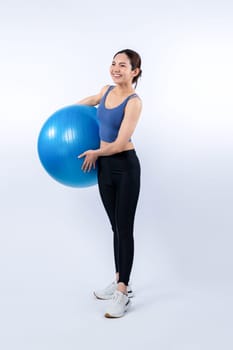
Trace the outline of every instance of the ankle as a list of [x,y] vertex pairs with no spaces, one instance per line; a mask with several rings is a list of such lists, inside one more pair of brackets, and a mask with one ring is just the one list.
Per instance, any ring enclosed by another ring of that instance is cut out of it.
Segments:
[[117,271],[116,276],[116,283],[118,283],[119,279],[119,273]]
[[127,291],[127,287],[123,282],[119,282],[117,286],[117,290],[121,292],[126,295],[128,295]]

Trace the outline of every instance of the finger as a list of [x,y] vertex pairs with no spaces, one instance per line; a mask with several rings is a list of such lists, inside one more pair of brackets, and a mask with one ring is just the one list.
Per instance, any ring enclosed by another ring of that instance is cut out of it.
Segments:
[[92,165],[93,164],[88,161],[85,161],[84,167],[84,171],[87,172],[89,172],[91,169]]
[[85,172],[86,168],[86,161],[85,159],[82,165],[81,169]]
[[91,172],[90,171],[92,167],[92,163],[89,163],[87,167],[87,172]]
[[93,163],[91,163],[89,169],[90,172],[94,166]]

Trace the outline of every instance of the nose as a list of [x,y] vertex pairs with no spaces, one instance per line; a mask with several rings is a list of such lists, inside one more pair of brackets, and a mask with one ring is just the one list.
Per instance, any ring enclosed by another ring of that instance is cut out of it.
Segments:
[[113,67],[113,72],[119,72],[120,71],[120,67],[116,65]]

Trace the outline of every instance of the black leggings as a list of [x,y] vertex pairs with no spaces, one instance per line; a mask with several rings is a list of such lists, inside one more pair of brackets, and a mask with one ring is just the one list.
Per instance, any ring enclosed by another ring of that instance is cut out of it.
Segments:
[[128,285],[130,274],[132,268],[134,253],[134,241],[133,234],[134,220],[140,187],[140,164],[137,156],[135,150],[128,150],[109,156],[103,156],[98,158],[98,182],[100,195],[110,221],[114,235],[114,248],[115,268],[117,273],[119,273],[119,282],[122,282],[126,285]]

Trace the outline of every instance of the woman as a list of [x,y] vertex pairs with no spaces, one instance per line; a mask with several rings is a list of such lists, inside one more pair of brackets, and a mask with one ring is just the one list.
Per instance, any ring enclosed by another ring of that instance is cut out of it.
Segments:
[[84,157],[84,162],[82,167],[83,171],[90,171],[93,166],[94,169],[98,158],[98,183],[100,195],[111,224],[114,236],[114,252],[116,275],[116,281],[112,283],[103,290],[94,292],[95,296],[99,299],[111,299],[111,303],[104,317],[114,318],[123,316],[128,308],[132,291],[128,285],[133,262],[134,252],[134,248],[133,227],[140,186],[140,166],[131,137],[135,129],[139,119],[142,107],[142,103],[134,89],[141,74],[141,59],[138,53],[129,49],[125,49],[115,53],[110,69],[110,73],[115,85],[103,87],[101,91],[96,95],[88,97],[77,103],[94,106],[99,105],[97,115],[99,119],[100,133],[100,148],[95,150],[88,150],[81,154],[78,158]]

